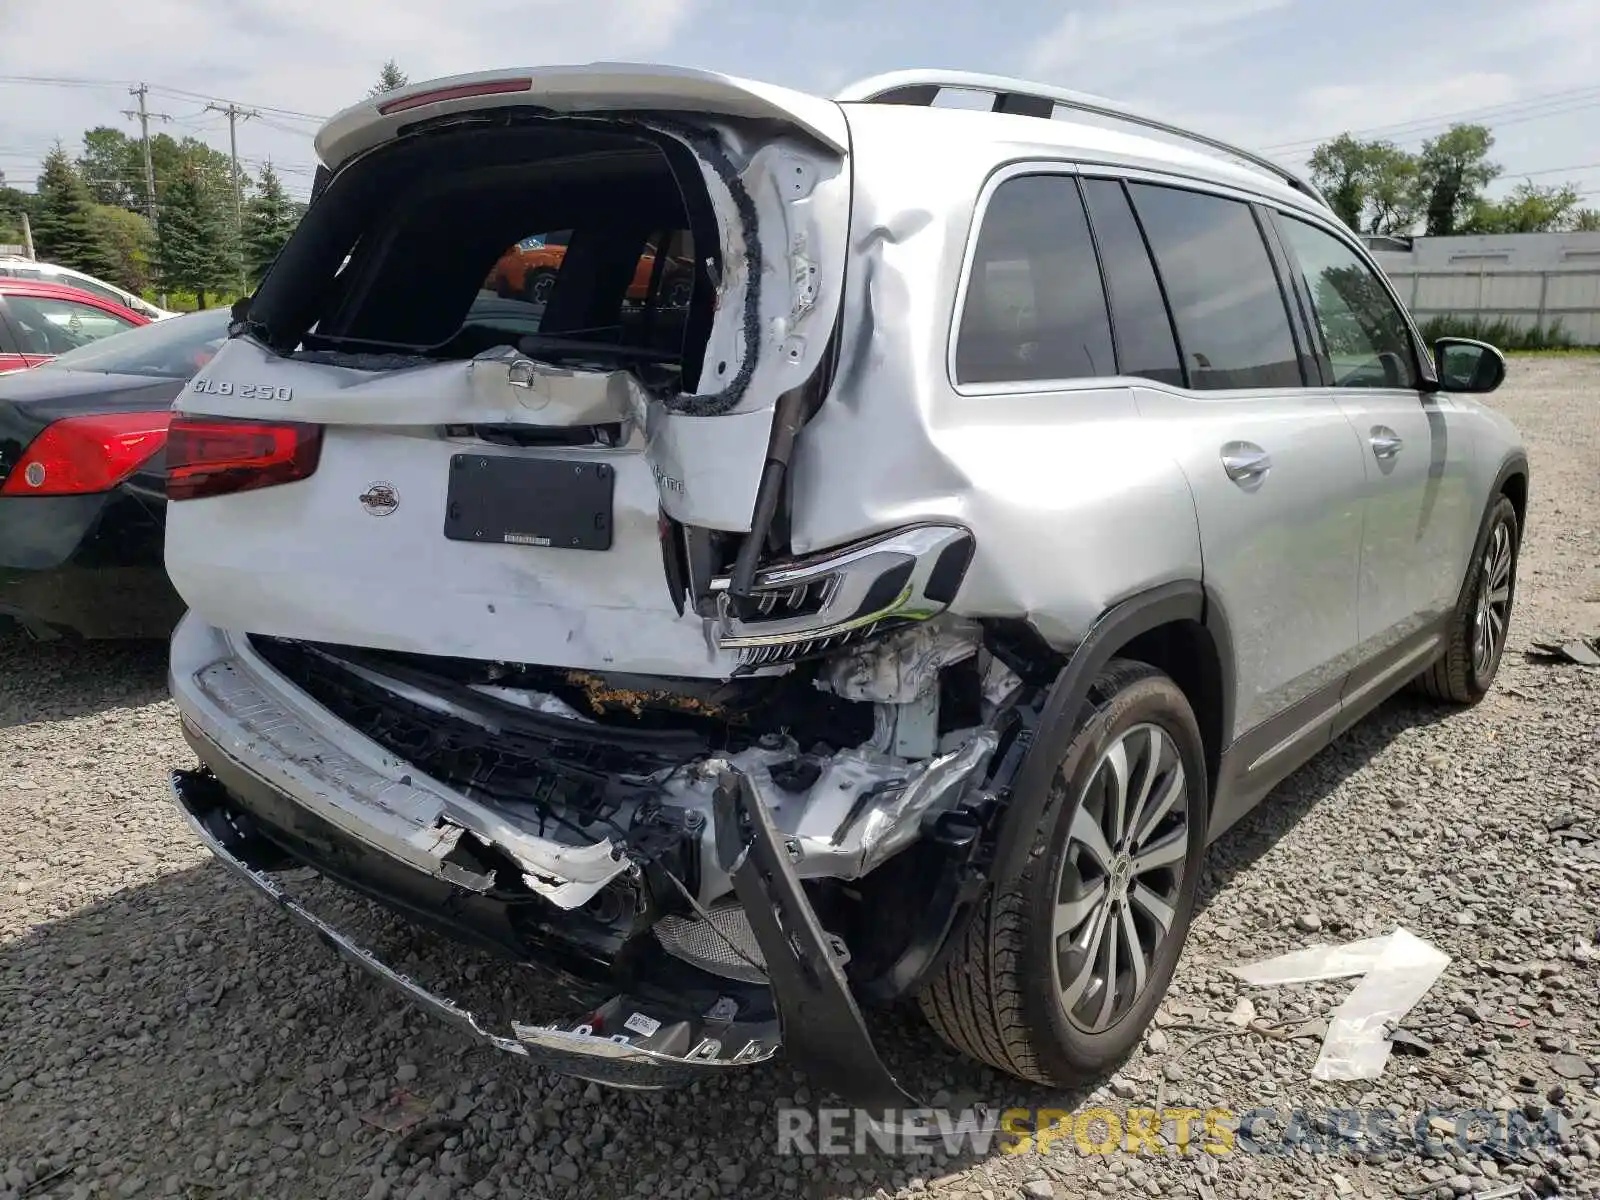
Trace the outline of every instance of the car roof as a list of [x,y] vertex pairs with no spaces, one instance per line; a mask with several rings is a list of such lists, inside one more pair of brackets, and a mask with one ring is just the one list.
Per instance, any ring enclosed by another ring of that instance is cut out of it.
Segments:
[[1064,116],[1042,117],[951,106],[848,101],[841,103],[854,132],[869,134],[871,143],[938,146],[937,161],[960,157],[977,160],[988,169],[1008,161],[1057,159],[1081,164],[1162,173],[1236,189],[1325,218],[1329,212],[1312,197],[1261,169],[1184,143]]
[[126,312],[144,319],[142,315],[122,305],[69,285],[39,280],[0,277],[0,295],[8,294],[83,301],[105,309]]

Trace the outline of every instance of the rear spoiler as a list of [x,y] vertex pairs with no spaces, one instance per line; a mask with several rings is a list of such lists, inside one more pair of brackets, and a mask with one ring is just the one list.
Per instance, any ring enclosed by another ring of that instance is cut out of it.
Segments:
[[351,158],[395,136],[402,127],[421,119],[493,107],[532,106],[564,114],[655,110],[780,121],[804,132],[835,153],[843,154],[849,145],[846,118],[835,101],[780,87],[702,70],[650,64],[591,63],[482,72],[427,81],[369,98],[336,114],[316,133],[315,146],[319,161],[332,172]]

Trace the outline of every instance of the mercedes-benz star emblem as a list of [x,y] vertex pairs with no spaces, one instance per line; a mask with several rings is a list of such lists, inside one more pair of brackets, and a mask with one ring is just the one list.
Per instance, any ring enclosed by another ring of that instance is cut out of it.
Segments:
[[382,481],[370,483],[368,489],[358,498],[369,515],[380,517],[389,515],[395,511],[399,503],[398,493],[392,484]]

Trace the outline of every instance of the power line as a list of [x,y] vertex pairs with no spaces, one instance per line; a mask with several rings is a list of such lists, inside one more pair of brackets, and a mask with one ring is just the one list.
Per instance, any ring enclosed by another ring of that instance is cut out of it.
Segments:
[[1398,122],[1269,145],[1262,149],[1269,153],[1285,153],[1313,147],[1345,132],[1354,137],[1414,135],[1448,127],[1452,123],[1474,118],[1492,126],[1545,118],[1600,105],[1600,88],[1590,86],[1494,105],[1434,114]]
[[[324,122],[328,117],[269,105],[249,105],[244,102],[162,85],[147,85],[151,93],[213,104],[235,104],[242,108],[249,107],[287,119],[316,123]],[[81,88],[131,89],[140,85],[131,81],[54,76],[0,75],[0,84]]]

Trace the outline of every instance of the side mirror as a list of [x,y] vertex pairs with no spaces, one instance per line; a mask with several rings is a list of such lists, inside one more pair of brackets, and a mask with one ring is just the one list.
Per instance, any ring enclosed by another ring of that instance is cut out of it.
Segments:
[[1492,392],[1504,381],[1507,371],[1506,359],[1497,348],[1485,342],[1465,338],[1445,337],[1434,342],[1434,357],[1441,391],[1480,394]]
[[237,336],[243,329],[249,317],[251,306],[251,295],[244,295],[234,301],[230,309],[229,336]]

